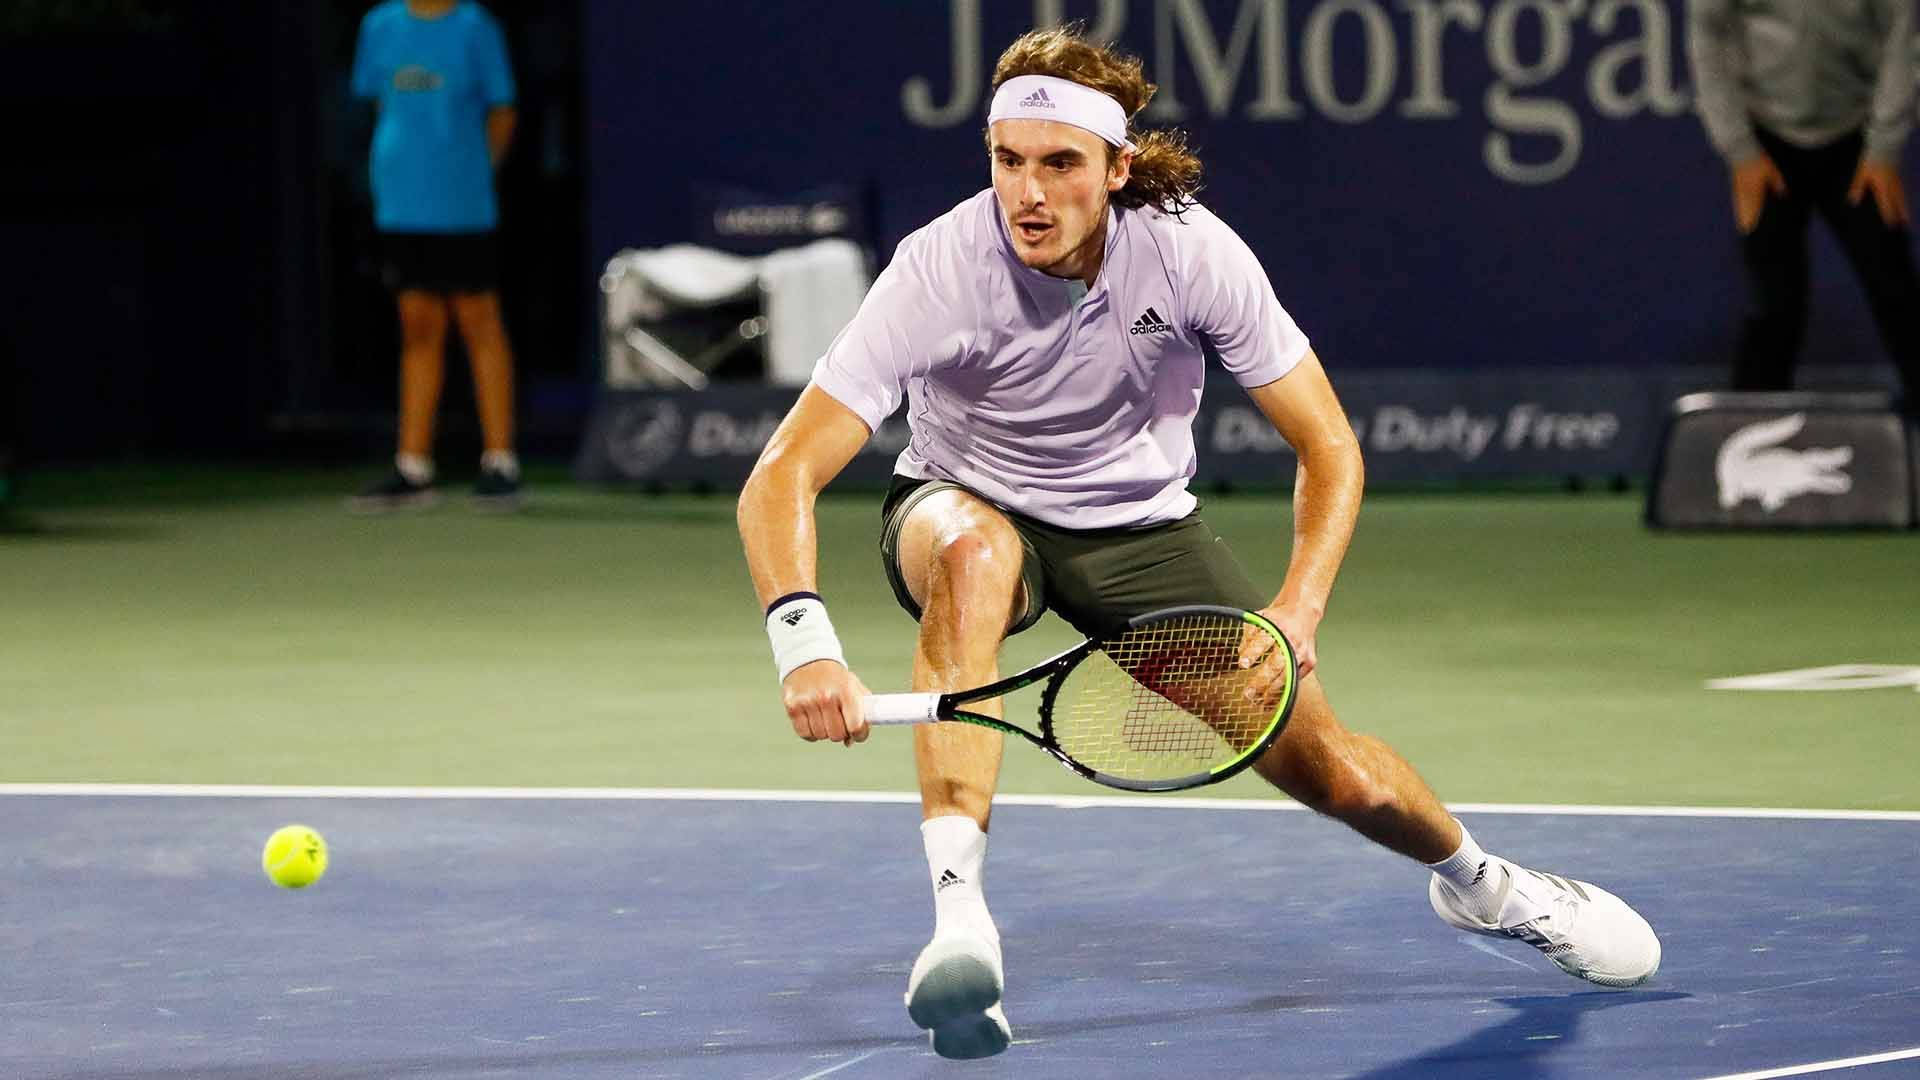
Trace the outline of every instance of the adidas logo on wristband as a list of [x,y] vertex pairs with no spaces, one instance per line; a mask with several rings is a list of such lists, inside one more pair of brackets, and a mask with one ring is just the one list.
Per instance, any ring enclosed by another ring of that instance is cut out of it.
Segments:
[[844,654],[823,603],[818,596],[810,593],[796,593],[777,601],[767,615],[766,627],[781,682],[798,667],[821,660],[832,660],[845,666]]

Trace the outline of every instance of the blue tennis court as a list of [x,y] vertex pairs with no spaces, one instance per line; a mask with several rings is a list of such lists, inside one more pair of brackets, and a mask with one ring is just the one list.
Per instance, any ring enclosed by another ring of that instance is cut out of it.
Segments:
[[[1323,820],[1281,808],[1028,799],[998,810],[988,892],[1004,935],[1015,1047],[989,1062],[951,1063],[934,1057],[900,1005],[908,966],[931,926],[915,806],[905,799],[830,801],[746,793],[581,793],[582,797],[312,797],[86,794],[19,787],[0,800],[8,886],[0,898],[0,1075],[19,1078],[738,1077],[779,1080],[923,1077],[1703,1077],[1881,1055],[1844,1073],[1873,1079],[1920,1072],[1920,897],[1902,883],[1920,841],[1920,815],[1754,817],[1488,812],[1463,814],[1489,846],[1536,866],[1593,878],[1633,901],[1664,936],[1663,971],[1636,991],[1601,992],[1562,974],[1532,952],[1449,931],[1426,908],[1423,873]],[[258,844],[275,825],[299,820],[327,833],[335,860],[325,880],[301,893],[271,888],[257,866]]]

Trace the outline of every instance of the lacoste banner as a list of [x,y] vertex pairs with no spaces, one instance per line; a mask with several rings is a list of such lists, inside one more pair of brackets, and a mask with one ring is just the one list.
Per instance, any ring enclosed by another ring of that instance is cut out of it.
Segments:
[[[1207,168],[1202,198],[1249,241],[1285,304],[1332,369],[1520,370],[1709,365],[1728,371],[1745,299],[1727,175],[1692,111],[1683,0],[850,0],[805,4],[645,3],[585,0],[587,213],[595,266],[621,249],[695,240],[863,231],[883,264],[901,237],[989,184],[982,139],[992,62],[1017,34],[1070,19],[1141,57],[1159,91],[1141,123],[1185,128]],[[1882,356],[1850,272],[1817,226],[1809,366]],[[867,202],[817,198],[833,184],[858,188]],[[754,193],[745,201],[715,204],[728,189]]]
[[1907,421],[1889,410],[1883,395],[1714,393],[1693,395],[1679,400],[1649,495],[1648,517],[1651,524],[1678,527],[1780,528],[1785,527],[1905,527],[1915,522],[1914,458]]
[[[1336,383],[1366,458],[1369,484],[1375,486],[1442,484],[1468,478],[1505,479],[1572,476],[1642,476],[1649,464],[1667,396],[1659,380],[1619,374],[1482,372],[1463,376],[1370,372],[1341,376]],[[724,384],[703,392],[608,391],[597,406],[576,465],[581,480],[676,489],[736,489],[796,396],[795,390]],[[1236,384],[1218,377],[1208,384],[1194,428],[1198,460],[1195,489],[1287,487],[1293,480],[1294,459],[1289,447]],[[883,487],[908,436],[903,414],[888,420],[836,482],[836,489]]]

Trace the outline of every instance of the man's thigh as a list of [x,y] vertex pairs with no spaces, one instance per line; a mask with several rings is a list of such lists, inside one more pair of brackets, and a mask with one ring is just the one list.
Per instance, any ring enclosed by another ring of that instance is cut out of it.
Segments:
[[957,538],[971,533],[1011,549],[1019,561],[1014,577],[1008,636],[1029,628],[1045,613],[1041,568],[1025,536],[1007,515],[968,489],[945,481],[897,482],[884,507],[881,554],[888,581],[900,606],[919,621],[930,594],[930,581],[941,550]]
[[1161,608],[1187,604],[1212,604],[1256,610],[1268,605],[1272,596],[1258,588],[1227,546],[1196,514],[1179,521],[1144,530],[1082,533],[1038,527],[1026,530],[1046,571],[1047,603],[1085,635],[1098,636],[1118,632],[1130,617]]

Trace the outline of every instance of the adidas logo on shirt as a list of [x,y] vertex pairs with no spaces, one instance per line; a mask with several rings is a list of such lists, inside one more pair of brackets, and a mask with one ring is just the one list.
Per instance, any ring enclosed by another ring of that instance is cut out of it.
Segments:
[[1032,94],[1019,102],[1020,106],[1026,108],[1040,108],[1053,109],[1058,108],[1050,99],[1043,87],[1038,89]]
[[943,890],[947,887],[964,883],[964,879],[957,875],[950,869],[944,869],[936,886],[936,893]]
[[1169,333],[1173,331],[1173,327],[1162,318],[1153,307],[1149,307],[1132,325],[1129,330],[1130,335],[1139,335],[1161,333]]

